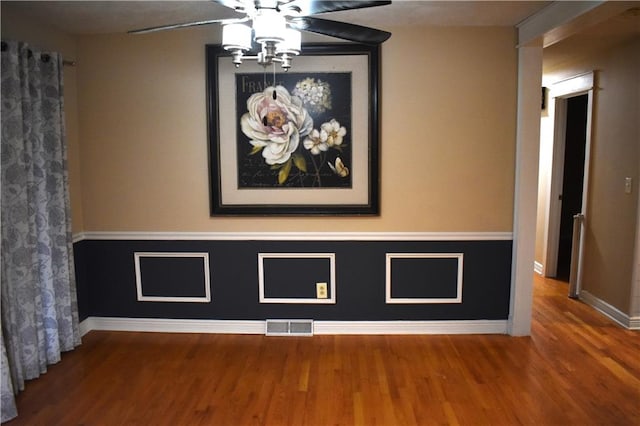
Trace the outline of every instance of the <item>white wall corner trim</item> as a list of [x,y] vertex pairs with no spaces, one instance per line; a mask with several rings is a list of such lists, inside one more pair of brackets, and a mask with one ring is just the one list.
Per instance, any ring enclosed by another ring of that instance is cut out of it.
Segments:
[[[314,334],[337,335],[383,335],[472,334],[507,334],[507,320],[449,320],[447,321],[314,321]],[[265,320],[209,320],[175,319],[133,318],[89,317],[80,323],[81,334],[84,335],[93,330],[106,331],[183,333],[255,334],[265,334]]]
[[307,241],[311,240],[322,241],[506,241],[511,240],[513,236],[512,232],[83,232],[73,235],[73,242],[75,243],[85,240],[194,240],[249,241],[253,240],[270,241]]
[[637,330],[640,329],[640,317],[631,317],[608,303],[588,292],[589,291],[582,290],[579,295],[580,300],[589,305],[624,328]]
[[514,213],[511,288],[509,319],[509,334],[519,336],[530,335],[533,298],[533,275],[531,270],[535,257],[535,248],[537,209],[538,166],[540,139],[540,89],[542,81],[542,46],[518,48],[518,95],[516,147],[516,170],[514,200]]

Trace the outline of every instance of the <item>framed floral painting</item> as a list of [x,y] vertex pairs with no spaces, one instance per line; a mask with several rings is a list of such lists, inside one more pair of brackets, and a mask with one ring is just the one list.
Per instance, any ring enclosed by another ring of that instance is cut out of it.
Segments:
[[217,45],[208,45],[206,49],[211,207],[211,215],[375,215],[379,213],[378,103],[379,69],[379,47],[347,43],[303,45],[302,53],[294,59],[292,68],[286,73],[275,66],[264,68],[251,61],[246,61],[236,68],[229,53]]

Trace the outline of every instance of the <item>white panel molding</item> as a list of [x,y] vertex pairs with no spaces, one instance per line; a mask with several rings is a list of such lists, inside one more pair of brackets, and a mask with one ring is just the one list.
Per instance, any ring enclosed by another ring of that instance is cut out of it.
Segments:
[[[137,295],[137,300],[141,302],[174,302],[207,303],[211,302],[210,270],[209,263],[209,254],[205,252],[134,252],[134,259]],[[201,297],[165,296],[145,296],[143,293],[143,287],[142,276],[140,268],[140,258],[144,257],[169,258],[201,258],[203,262],[203,282],[205,295]]]
[[580,300],[589,305],[621,326],[628,329],[633,329],[637,330],[640,329],[640,317],[631,317],[613,306],[585,290],[582,290],[579,295]]
[[[258,269],[259,291],[259,303],[302,304],[336,304],[336,282],[335,253],[258,253]],[[282,259],[299,259],[303,258],[310,259],[328,259],[330,264],[330,280],[329,284],[330,292],[330,297],[322,299],[318,298],[271,298],[265,297],[264,260],[273,258]]]
[[[386,304],[430,304],[443,303],[458,304],[462,303],[463,271],[463,253],[386,253]],[[457,259],[456,290],[456,297],[452,298],[392,298],[392,259],[413,259]]]
[[119,240],[170,241],[174,240],[181,241],[253,241],[385,241],[508,241],[513,239],[513,232],[128,232],[89,232],[78,233],[73,235],[73,242],[75,243],[86,240]]
[[[462,334],[507,334],[507,320],[449,320],[447,321],[314,321],[314,334],[335,335],[413,335]],[[264,334],[266,321],[262,320],[205,320],[96,317],[90,317],[79,323],[83,335],[93,330],[108,331],[141,332],[185,333],[249,334]]]

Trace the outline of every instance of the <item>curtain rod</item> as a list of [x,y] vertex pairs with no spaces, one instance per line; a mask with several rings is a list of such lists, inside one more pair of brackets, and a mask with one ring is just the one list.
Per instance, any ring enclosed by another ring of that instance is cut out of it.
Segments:
[[[63,66],[67,66],[74,67],[76,66],[76,62],[72,60],[69,60],[63,59]],[[8,48],[7,42],[3,40],[1,43],[1,50],[4,51]],[[47,53],[46,53],[42,54],[47,57],[47,61],[49,56]],[[29,54],[31,55],[31,51],[32,50],[28,49]]]

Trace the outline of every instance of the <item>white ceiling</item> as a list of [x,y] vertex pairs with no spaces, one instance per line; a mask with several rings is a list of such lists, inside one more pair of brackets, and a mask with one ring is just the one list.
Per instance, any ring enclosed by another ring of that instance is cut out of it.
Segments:
[[[234,11],[211,1],[1,1],[0,6],[12,8],[70,34],[124,33],[129,30],[161,25],[211,19],[222,19],[236,16]],[[323,18],[347,22],[382,29],[390,29],[400,26],[514,26],[550,3],[546,1],[423,1],[396,0],[391,5],[364,9],[323,14]]]

